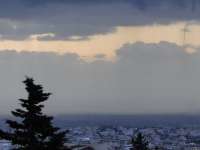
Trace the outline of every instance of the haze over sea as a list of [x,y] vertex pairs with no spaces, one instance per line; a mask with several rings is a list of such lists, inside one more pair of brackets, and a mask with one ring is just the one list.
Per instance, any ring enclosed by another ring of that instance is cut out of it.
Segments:
[[91,115],[63,115],[55,117],[55,123],[62,127],[69,127],[74,126],[72,127],[79,126],[118,126],[135,127],[139,128],[148,127],[200,127],[200,115],[177,114],[175,115],[106,115],[93,115],[89,114]]

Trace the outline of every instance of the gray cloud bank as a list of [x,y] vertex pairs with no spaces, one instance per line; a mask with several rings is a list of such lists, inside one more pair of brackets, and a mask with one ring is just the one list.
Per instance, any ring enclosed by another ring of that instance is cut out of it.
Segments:
[[179,21],[199,21],[200,17],[200,0],[83,0],[20,0],[1,0],[2,5],[0,5],[0,18],[1,19],[0,33],[3,39],[16,39],[20,40],[26,38],[32,34],[53,32],[57,35],[53,39],[66,39],[73,35],[77,35],[85,37],[98,33],[104,33],[113,31],[116,26],[148,25],[151,24],[167,24]]
[[162,42],[159,44],[150,44],[138,43],[131,45],[126,45],[117,52],[117,62],[104,61],[103,57],[93,62],[89,63],[82,60],[75,54],[58,55],[53,53],[32,53],[24,52],[18,53],[14,51],[4,51],[0,52],[0,66],[1,70],[0,87],[0,99],[1,103],[0,110],[1,113],[7,113],[12,109],[17,106],[17,99],[26,96],[22,82],[25,75],[34,77],[37,83],[43,84],[46,90],[54,93],[46,106],[48,112],[53,113],[117,113],[121,114],[150,113],[195,113],[199,112],[200,102],[200,79],[199,81],[200,73],[200,54],[198,53],[191,55],[186,54],[182,48],[170,43]]

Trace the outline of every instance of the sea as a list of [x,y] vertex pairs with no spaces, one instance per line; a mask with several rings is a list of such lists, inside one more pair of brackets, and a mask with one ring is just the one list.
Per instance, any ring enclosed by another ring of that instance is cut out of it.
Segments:
[[[61,115],[55,115],[53,121],[54,124],[62,128],[73,127],[95,126],[120,126],[129,127],[140,128],[161,127],[196,127],[200,128],[200,114],[198,115],[185,114],[167,115],[137,115],[125,115],[97,114],[69,114],[63,114]],[[0,128],[5,128],[6,126],[5,121],[8,119],[15,120],[15,118],[6,116],[0,116]]]
[[61,127],[68,127],[89,126],[120,126],[140,128],[159,127],[200,127],[200,114],[198,115],[179,114],[173,115],[114,115],[106,114],[102,115],[92,114],[85,114],[83,115],[59,115],[55,116],[54,120],[55,124],[56,124]]

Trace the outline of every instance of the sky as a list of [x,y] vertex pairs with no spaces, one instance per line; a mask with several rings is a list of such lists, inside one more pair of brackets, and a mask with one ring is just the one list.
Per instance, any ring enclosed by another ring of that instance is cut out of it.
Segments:
[[183,113],[192,114],[200,113],[200,40],[199,36],[200,32],[200,0],[78,0],[1,0],[0,11],[0,67],[1,71],[0,84],[0,99],[1,103],[0,110],[0,114],[7,114],[14,108],[19,107],[17,99],[27,97],[22,82],[26,76],[34,77],[36,83],[43,84],[45,91],[54,93],[46,104],[45,112],[56,114],[172,114]]

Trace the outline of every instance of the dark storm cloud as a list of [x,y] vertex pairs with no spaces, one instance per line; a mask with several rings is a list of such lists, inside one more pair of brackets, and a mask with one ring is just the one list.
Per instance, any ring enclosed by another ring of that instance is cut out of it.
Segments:
[[[115,8],[111,6],[124,5],[128,5],[133,6],[130,8],[140,10],[144,12],[148,10],[150,14],[150,11],[157,12],[161,11],[162,8],[163,12],[168,12],[167,14],[163,14],[163,15],[168,16],[173,18],[177,15],[176,13],[182,12],[183,14],[183,18],[188,18],[188,19],[192,18],[194,19],[197,17],[199,20],[199,16],[198,13],[200,5],[200,1],[198,0],[150,0],[152,1],[146,0],[27,0],[8,0],[10,1],[5,0],[1,0],[1,1],[3,5],[1,5],[1,16],[15,18],[24,18],[33,16],[35,15],[31,13],[36,12],[42,13],[44,12],[46,7],[53,5],[55,7],[49,7],[55,9],[50,9],[48,13],[55,13],[55,11],[60,9],[56,7],[60,5],[65,6],[67,7],[64,8],[69,8],[66,6],[69,6],[75,8],[74,11],[81,12],[83,8],[87,8],[91,6],[95,8],[99,5],[108,6],[109,4],[110,8],[110,12],[115,11]],[[188,14],[183,12],[186,10],[192,12]],[[119,11],[123,14],[125,10],[117,10]],[[95,12],[98,13],[103,13],[103,11],[101,12]],[[157,14],[157,16],[162,15],[162,14]],[[42,9],[38,9],[38,8],[42,7]],[[34,16],[36,17],[41,17],[39,16]],[[10,9],[11,11],[8,10]],[[67,9],[65,10],[68,11]],[[49,18],[51,17],[50,15]]]
[[199,68],[200,64],[200,54],[198,53],[191,55],[186,54],[182,48],[170,43],[164,42],[157,44],[149,44],[139,43],[126,45],[117,52],[117,61],[113,62],[102,59],[102,55],[96,56],[101,59],[89,63],[82,60],[75,54],[58,55],[53,53],[30,53],[26,52],[18,53],[14,51],[4,51],[0,52],[0,66],[1,70],[0,87],[0,99],[1,101],[0,112],[3,113],[7,112],[17,104],[16,99],[25,96],[24,86],[21,83],[25,75],[33,76],[36,81],[43,84],[46,90],[53,93],[51,99],[46,105],[49,112],[54,113],[103,113],[118,113],[178,113],[187,112],[191,113],[199,111],[200,103],[199,99],[200,95],[199,91],[200,87],[200,72]]
[[[156,23],[161,24],[166,24],[178,21],[198,21],[200,18],[200,1],[196,0],[27,0],[1,0],[2,5],[0,5],[0,19],[6,20],[4,24],[0,26],[0,32],[5,39],[22,39],[27,37],[31,34],[34,34],[52,32],[56,34],[55,39],[66,39],[70,36],[75,35],[83,36],[83,37],[99,33],[104,33],[113,31],[116,26],[148,25]],[[5,25],[8,20],[14,25],[17,24],[16,28],[9,28],[5,30]]]

